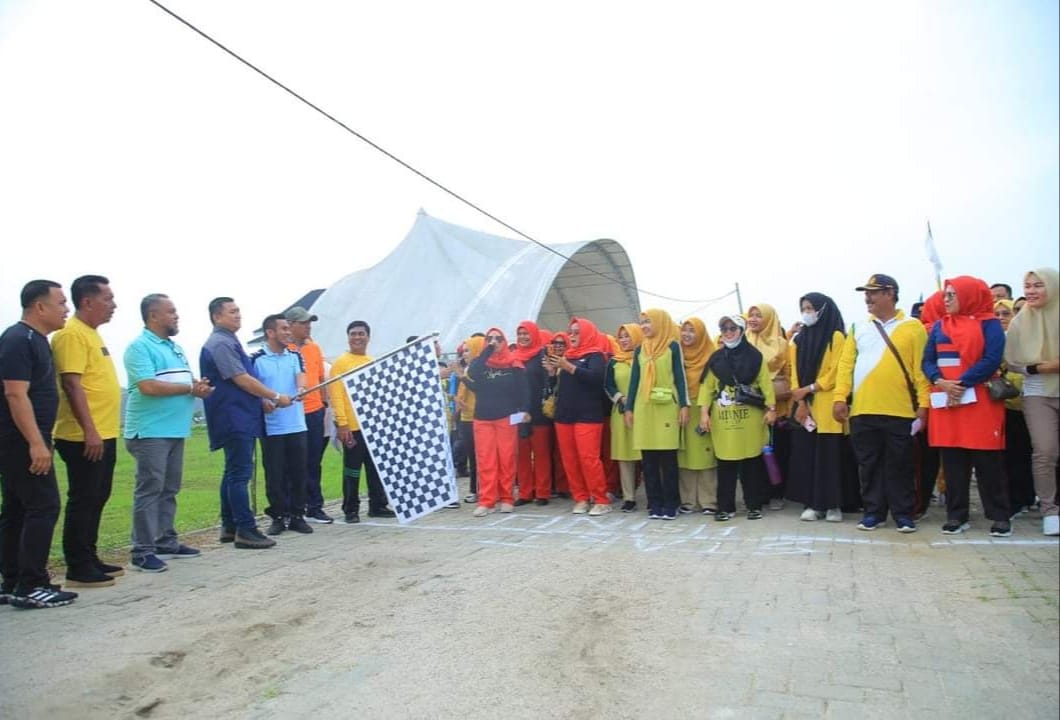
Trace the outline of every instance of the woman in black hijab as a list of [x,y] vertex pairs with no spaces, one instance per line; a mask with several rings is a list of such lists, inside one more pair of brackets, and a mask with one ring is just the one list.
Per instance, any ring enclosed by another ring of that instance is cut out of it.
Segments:
[[[718,510],[715,516],[716,521],[728,521],[735,512],[735,491],[738,477],[742,485],[748,520],[762,518],[761,506],[766,494],[765,481],[766,472],[762,457],[763,448],[768,442],[768,429],[776,420],[775,395],[770,373],[761,352],[745,340],[746,321],[739,314],[722,317],[719,324],[721,345],[707,362],[699,392],[698,403],[701,407],[700,429],[711,433],[718,464]],[[758,399],[747,393],[748,388]]]
[[844,461],[844,446],[848,441],[846,424],[835,421],[831,412],[837,368],[845,339],[843,319],[832,298],[812,291],[800,298],[801,328],[791,344],[792,385],[793,417],[800,426],[793,430],[788,483],[788,498],[805,505],[801,520],[814,521],[823,518],[831,522],[841,522],[844,485],[856,484],[856,471],[852,474],[852,463]]

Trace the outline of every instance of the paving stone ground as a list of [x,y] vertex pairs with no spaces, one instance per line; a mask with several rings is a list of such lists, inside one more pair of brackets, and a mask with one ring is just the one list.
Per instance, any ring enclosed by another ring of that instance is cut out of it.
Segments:
[[201,559],[170,562],[171,570],[158,576],[130,572],[112,588],[87,591],[70,607],[44,611],[0,610],[0,718],[228,717],[249,718],[323,716],[369,718],[1057,718],[1060,702],[1060,544],[1042,535],[1036,514],[1017,519],[1013,538],[992,540],[981,517],[962,537],[942,536],[940,509],[912,536],[887,528],[859,533],[851,516],[841,524],[799,522],[800,507],[767,514],[764,520],[718,523],[694,514],[672,522],[648,521],[644,512],[591,518],[570,515],[571,502],[558,499],[549,506],[472,519],[471,506],[441,511],[405,527],[387,520],[317,527],[313,536],[282,535],[274,550],[244,551],[207,541]]

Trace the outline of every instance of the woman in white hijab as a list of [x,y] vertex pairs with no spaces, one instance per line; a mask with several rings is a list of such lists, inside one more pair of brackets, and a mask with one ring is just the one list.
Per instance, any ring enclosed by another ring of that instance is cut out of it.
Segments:
[[1041,268],[1027,273],[1024,280],[1025,307],[1011,321],[1006,338],[1005,358],[1011,371],[1023,374],[1023,409],[1032,444],[1032,461],[1035,490],[1039,498],[1044,535],[1060,536],[1060,519],[1058,515],[1056,469],[1060,448],[1060,274],[1054,268]]

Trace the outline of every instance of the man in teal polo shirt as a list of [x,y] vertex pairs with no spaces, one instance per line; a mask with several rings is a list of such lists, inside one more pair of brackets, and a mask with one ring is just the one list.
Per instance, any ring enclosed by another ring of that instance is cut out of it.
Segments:
[[124,362],[129,384],[124,427],[127,449],[137,462],[136,483],[133,503],[132,566],[144,572],[162,572],[168,568],[164,560],[190,558],[200,555],[198,550],[179,543],[174,523],[177,506],[176,498],[181,486],[184,442],[190,434],[195,398],[205,398],[212,390],[207,380],[195,380],[183,351],[171,338],[178,333],[179,318],[174,303],[165,294],[149,294],[141,302],[141,312],[145,325],[143,332],[125,351]]

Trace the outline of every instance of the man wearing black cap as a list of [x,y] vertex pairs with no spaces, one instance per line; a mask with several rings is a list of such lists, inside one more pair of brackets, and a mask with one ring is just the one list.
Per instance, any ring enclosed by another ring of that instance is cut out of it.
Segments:
[[[306,395],[303,399],[303,407],[307,432],[307,457],[305,500],[305,520],[312,523],[329,524],[334,520],[322,510],[324,501],[321,488],[321,462],[328,442],[325,433],[325,418],[327,403],[327,388],[322,388]],[[326,379],[322,349],[311,339],[312,323],[317,321],[318,317],[300,306],[294,306],[284,313],[293,341],[287,346],[291,351],[299,353],[303,361],[306,388],[316,387]]]
[[859,466],[865,513],[857,528],[864,530],[874,530],[885,522],[888,512],[892,514],[899,532],[915,532],[914,517],[916,500],[913,455],[913,436],[923,430],[929,399],[929,384],[920,367],[928,336],[922,324],[897,309],[899,285],[890,275],[874,274],[857,291],[864,292],[866,306],[870,314],[867,322],[852,324],[839,363],[832,411],[837,421],[850,421],[851,438]]

